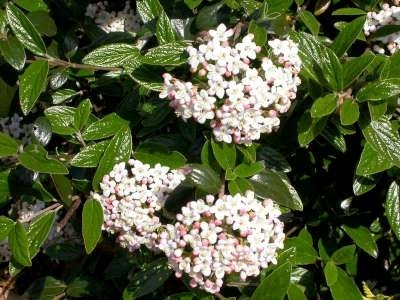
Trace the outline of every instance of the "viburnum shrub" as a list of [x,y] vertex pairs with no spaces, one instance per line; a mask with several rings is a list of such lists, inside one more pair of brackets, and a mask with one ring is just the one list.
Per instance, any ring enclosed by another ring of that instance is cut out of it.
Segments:
[[301,299],[397,299],[400,294],[400,139],[399,130],[400,60],[400,1],[358,0],[307,1],[299,0],[140,0],[136,1],[0,0],[0,235],[1,297],[31,299],[250,299],[254,300]]

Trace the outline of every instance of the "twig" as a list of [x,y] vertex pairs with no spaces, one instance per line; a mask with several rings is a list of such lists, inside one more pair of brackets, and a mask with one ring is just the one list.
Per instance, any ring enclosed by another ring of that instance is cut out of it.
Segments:
[[60,232],[66,225],[75,212],[79,207],[81,203],[81,198],[78,196],[73,196],[73,202],[71,206],[69,208],[64,217],[59,223],[57,227],[57,232]]
[[221,198],[225,195],[225,183],[223,183],[220,188],[218,193],[218,197]]
[[55,210],[57,210],[64,206],[63,205],[59,203],[55,203],[41,210],[34,214],[30,217],[23,221],[23,223],[27,223],[31,221],[38,216],[48,211]]

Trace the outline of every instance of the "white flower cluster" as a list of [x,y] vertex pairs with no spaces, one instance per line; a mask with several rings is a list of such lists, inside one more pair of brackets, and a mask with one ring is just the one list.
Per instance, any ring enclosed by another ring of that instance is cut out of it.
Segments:
[[86,16],[92,18],[97,25],[101,28],[108,33],[111,32],[136,32],[140,31],[141,27],[141,19],[139,15],[135,14],[134,10],[130,7],[130,1],[125,1],[125,6],[123,10],[117,12],[113,11],[109,12],[107,9],[109,4],[108,1],[100,1],[100,2],[89,4],[86,9]]
[[11,117],[0,118],[0,131],[6,134],[15,139],[16,139],[20,140],[23,145],[26,145],[30,143],[32,139],[33,135],[33,125],[31,124],[23,124],[20,122],[24,119],[21,117],[16,113]]
[[213,195],[208,195],[205,199],[189,202],[177,216],[178,222],[173,225],[166,225],[164,231],[160,234],[159,247],[167,255],[170,264],[175,271],[176,276],[180,277],[185,273],[191,277],[190,286],[199,287],[211,293],[217,293],[223,285],[223,279],[226,274],[237,273],[243,281],[249,276],[258,276],[261,268],[266,268],[271,263],[276,264],[276,251],[283,248],[283,241],[285,236],[283,232],[283,224],[278,218],[281,213],[269,198],[262,202],[256,199],[252,191],[247,191],[244,196],[238,194],[234,196],[226,195],[216,200]]
[[268,42],[272,52],[271,57],[264,57],[257,63],[256,56],[262,49],[253,42],[254,34],[248,34],[239,42],[233,45],[232,38],[235,31],[222,24],[215,30],[209,30],[204,38],[205,42],[196,47],[190,46],[186,49],[189,55],[188,61],[192,72],[200,78],[201,82],[197,85],[174,78],[168,73],[164,74],[164,88],[159,97],[171,100],[170,105],[183,120],[192,118],[197,122],[203,124],[209,119],[216,140],[228,143],[249,144],[254,140],[260,139],[260,133],[269,133],[280,125],[279,114],[287,112],[292,100],[296,98],[297,87],[300,83],[299,74],[301,66],[297,45],[289,39],[283,40],[274,39]]
[[136,250],[143,244],[150,249],[155,249],[155,243],[157,239],[157,229],[162,225],[156,213],[163,207],[169,194],[184,180],[185,176],[176,170],[171,170],[167,167],[157,164],[153,167],[138,160],[130,159],[127,166],[124,162],[115,165],[112,171],[107,175],[105,175],[100,185],[103,194],[93,193],[93,197],[102,203],[104,214],[104,220],[103,229],[111,233],[118,235],[117,241],[124,247],[131,251]]
[[[378,12],[368,12],[366,21],[364,25],[364,32],[366,36],[368,36],[374,33],[381,28],[386,25],[400,25],[400,8],[399,3],[395,3],[396,5],[391,6],[386,3],[382,5],[382,9]],[[400,32],[395,32],[388,35],[374,38],[373,40],[381,43],[373,45],[373,50],[378,53],[383,54],[385,53],[385,48],[391,54],[397,51],[400,47]],[[381,47],[382,43],[385,47]]]

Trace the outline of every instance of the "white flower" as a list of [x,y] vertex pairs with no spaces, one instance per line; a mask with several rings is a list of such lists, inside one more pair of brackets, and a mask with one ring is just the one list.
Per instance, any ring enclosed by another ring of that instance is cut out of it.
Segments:
[[220,24],[217,28],[216,30],[211,30],[209,31],[209,35],[214,39],[221,42],[227,41],[229,37],[231,37],[233,34],[234,33],[232,29],[227,29],[225,25],[224,24]]

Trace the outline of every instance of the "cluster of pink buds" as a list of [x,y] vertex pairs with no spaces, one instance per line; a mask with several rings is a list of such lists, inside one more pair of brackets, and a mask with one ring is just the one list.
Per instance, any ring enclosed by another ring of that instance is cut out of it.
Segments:
[[287,112],[296,96],[297,88],[301,81],[298,75],[301,67],[297,44],[289,39],[282,40],[276,39],[268,42],[271,52],[270,57],[256,58],[261,49],[253,40],[255,36],[250,33],[243,37],[240,42],[233,42],[234,29],[228,29],[223,23],[214,30],[209,30],[204,38],[204,42],[197,47],[189,46],[187,50],[189,56],[188,61],[192,75],[197,77],[198,83],[180,80],[167,73],[163,74],[164,82],[164,88],[159,97],[170,99],[170,105],[183,120],[192,119],[201,124],[209,122],[216,140],[228,143],[251,144],[253,140],[259,139],[261,133],[269,133],[278,128],[280,124],[279,114]]
[[177,277],[181,277],[185,273],[191,277],[190,286],[199,287],[211,293],[217,293],[223,285],[223,280],[226,275],[236,272],[244,282],[248,276],[258,276],[262,268],[267,268],[270,263],[276,264],[277,249],[283,249],[283,241],[285,236],[283,232],[283,224],[278,218],[281,212],[269,198],[262,201],[256,199],[253,191],[247,191],[245,195],[226,195],[218,199],[211,195],[206,196],[205,200],[201,199],[187,203],[176,217],[177,221],[174,225],[170,224],[165,226],[159,237],[158,246],[166,255]]

